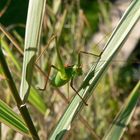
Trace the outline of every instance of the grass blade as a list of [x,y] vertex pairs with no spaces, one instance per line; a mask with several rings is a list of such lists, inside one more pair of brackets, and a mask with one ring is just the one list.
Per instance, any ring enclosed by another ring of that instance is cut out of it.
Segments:
[[16,58],[12,53],[7,43],[4,39],[5,38],[1,39],[1,44],[2,46],[6,51],[11,59],[15,65],[17,69],[17,70],[21,70],[21,66],[19,62],[18,62]]
[[0,121],[5,124],[7,125],[11,128],[25,135],[25,134],[28,135],[29,135],[29,131],[27,127],[21,117],[17,114],[6,104],[1,100],[0,101]]
[[0,63],[2,67],[3,73],[4,73],[6,78],[11,91],[14,98],[17,104],[17,106],[26,124],[27,125],[30,132],[32,136],[32,138],[36,140],[36,139],[40,139],[39,138],[33,123],[27,108],[26,106],[27,105],[22,102],[18,93],[18,91],[15,84],[10,71],[9,69],[3,53],[2,50],[1,45],[0,47]]
[[[86,101],[91,95],[93,90],[96,86],[99,81],[99,80],[109,65],[111,61],[118,51],[122,46],[122,45],[125,41],[128,35],[138,20],[140,16],[140,1],[134,0],[129,7],[127,11],[126,11],[119,24],[112,34],[112,35],[106,45],[106,48],[102,54],[102,55],[99,60],[101,62],[97,64],[96,69],[94,64],[85,78],[79,89],[79,93]],[[61,118],[59,122],[51,135],[49,139],[52,140],[58,139],[56,140],[62,139],[63,135],[70,129],[72,121],[83,106],[81,99],[77,96],[76,95],[70,104]]]
[[[31,87],[31,89],[28,100],[29,100],[29,101],[40,113],[45,114],[47,110],[48,113],[49,111],[46,106],[43,100],[36,89],[33,87]],[[7,42],[4,39],[4,35],[2,39],[1,37],[2,46],[7,52],[9,55],[9,56],[15,65],[17,69],[17,70],[21,71],[21,65],[19,65],[18,59],[16,59],[14,55],[11,51],[8,45],[7,46]],[[23,56],[23,52],[20,46],[14,38],[6,29],[4,26],[0,24],[0,30],[4,33],[1,36],[4,34],[14,45],[19,53]]]
[[120,140],[120,139],[129,123],[131,118],[133,114],[137,103],[140,96],[140,81],[139,81],[133,90],[124,106],[119,113],[116,118],[113,122],[112,126],[110,128],[107,132],[104,138],[102,139],[105,140]]
[[31,87],[31,89],[30,94],[28,99],[31,104],[41,113],[43,114],[43,115],[47,113],[48,114],[50,112],[49,109],[48,110],[44,102],[44,101],[41,97],[38,92],[35,88]]
[[38,48],[40,40],[40,36],[42,24],[43,15],[45,7],[46,1],[47,0],[30,0],[29,3],[28,14],[26,28],[25,43],[24,54],[23,65],[22,76],[20,90],[20,96],[22,100],[26,101],[28,97],[30,89],[33,72],[34,63],[36,59],[37,48]]

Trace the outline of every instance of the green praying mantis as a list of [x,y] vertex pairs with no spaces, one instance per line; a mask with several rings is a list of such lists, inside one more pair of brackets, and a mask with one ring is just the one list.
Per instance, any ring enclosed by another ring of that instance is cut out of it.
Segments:
[[[53,85],[55,87],[60,87],[64,85],[69,82],[71,87],[75,92],[81,99],[84,103],[86,105],[88,105],[81,96],[78,92],[73,85],[73,82],[74,78],[75,78],[82,75],[83,73],[82,67],[81,64],[81,54],[85,54],[92,55],[95,57],[101,58],[99,57],[102,55],[103,51],[98,55],[99,54],[94,54],[89,52],[81,51],[79,51],[77,59],[77,63],[72,65],[65,66],[59,51],[59,47],[58,46],[56,42],[55,48],[56,48],[56,49],[58,65],[57,67],[53,65],[50,65],[50,67],[48,71],[48,75],[47,75],[45,84],[43,88],[38,88],[38,89],[43,91],[45,90],[47,86],[48,80],[49,79],[52,86]],[[51,68],[53,68],[57,71],[55,75],[54,75],[52,79],[50,79],[49,78],[49,73],[50,75]],[[44,49],[39,56],[36,61],[37,62],[48,47],[50,45],[47,45]],[[57,39],[56,35],[53,35],[51,41],[54,39],[57,43]],[[96,65],[95,63],[95,69],[97,64],[99,60],[98,58]],[[48,44],[50,44],[49,42]]]
[[[48,74],[47,74],[43,71],[42,70],[37,64],[38,61],[42,55],[43,54],[45,53],[46,49],[47,48],[49,47],[51,42],[55,39],[56,39],[56,35],[53,35],[49,40],[46,46],[36,60],[35,67],[36,65],[37,70],[39,70],[42,74],[45,78],[46,76],[46,81],[43,89],[39,88],[41,90],[45,90],[47,86],[48,80],[50,80],[51,84],[55,87],[60,87],[64,85],[70,81],[70,84],[72,88],[75,92],[81,99],[85,104],[86,106],[87,104],[84,100],[79,94],[77,90],[73,87],[73,79],[77,77],[82,75],[83,74],[83,70],[81,64],[81,54],[89,54],[94,56],[98,58],[95,64],[95,69],[96,67],[96,66],[100,60],[100,58],[103,52],[106,48],[102,49],[104,50],[98,55],[92,53],[81,51],[78,53],[77,62],[76,64],[68,66],[65,66],[63,61],[60,55],[58,46],[55,47],[56,49],[58,59],[58,67],[54,66],[55,65],[50,65],[50,69],[48,70]],[[10,34],[5,30],[3,26],[1,24],[0,28],[6,35],[16,47],[19,52],[19,53],[23,55],[23,51],[20,48],[22,47],[19,47],[18,43],[16,43],[15,39],[14,41]],[[51,68],[54,68],[57,72],[52,79],[49,79],[49,76]],[[139,63],[139,61],[138,60],[134,60],[135,63]],[[98,44],[104,39],[102,39],[96,44]],[[132,61],[133,63],[133,60]]]
[[[71,65],[64,65],[64,63],[60,54],[58,45],[57,44],[57,36],[55,35],[53,35],[49,41],[47,46],[44,49],[36,60],[36,64],[38,60],[39,60],[43,53],[45,53],[47,47],[48,48],[49,46],[51,41],[54,40],[55,40],[56,44],[55,47],[57,55],[57,59],[58,63],[57,67],[53,65],[50,65],[48,72],[48,74],[46,76],[46,80],[45,84],[43,88],[38,88],[38,89],[43,91],[45,90],[47,86],[48,80],[50,80],[50,84],[55,87],[59,87],[63,86],[69,82],[71,87],[77,95],[78,95],[85,105],[88,105],[80,94],[78,93],[79,91],[74,88],[73,83],[74,79],[82,75],[83,73],[82,65],[81,60],[81,54],[86,54],[91,55],[98,58],[95,64],[94,70],[96,67],[99,61],[102,54],[106,48],[106,45],[103,49],[100,53],[101,54],[94,54],[90,52],[80,51],[78,53],[77,58],[77,62],[75,64]],[[56,71],[55,75],[50,79],[49,77],[51,69],[52,68],[54,68]],[[138,61],[134,60],[134,62],[138,63]],[[122,62],[121,59],[120,62]]]

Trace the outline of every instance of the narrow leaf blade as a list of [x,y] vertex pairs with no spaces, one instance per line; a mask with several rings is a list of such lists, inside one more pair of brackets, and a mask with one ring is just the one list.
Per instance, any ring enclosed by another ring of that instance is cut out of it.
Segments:
[[0,121],[7,125],[11,128],[14,129],[14,130],[19,132],[25,135],[25,134],[28,135],[29,135],[29,131],[27,127],[21,117],[17,114],[6,104],[0,99]]
[[130,95],[127,101],[124,106],[119,113],[116,118],[113,122],[112,126],[110,128],[107,132],[103,139],[104,140],[120,140],[120,139],[128,125],[129,121],[130,123],[130,119],[131,119],[135,109],[137,103],[140,96],[140,81],[139,81],[134,89]]
[[46,1],[47,0],[30,0],[29,3],[28,13],[27,20],[26,28],[25,41],[24,55],[23,64],[22,76],[20,90],[20,96],[23,101],[26,101],[28,97],[31,85],[32,78],[34,65],[36,58],[37,50],[39,45],[40,39],[41,30],[43,19],[44,12]]

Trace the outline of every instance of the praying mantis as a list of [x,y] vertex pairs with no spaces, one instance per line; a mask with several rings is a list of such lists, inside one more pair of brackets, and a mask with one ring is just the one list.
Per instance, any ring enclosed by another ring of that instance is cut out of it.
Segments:
[[[84,100],[79,94],[77,90],[74,88],[73,84],[73,80],[74,78],[82,75],[83,73],[82,67],[81,64],[81,54],[87,54],[92,55],[96,57],[100,57],[102,53],[101,53],[98,55],[92,53],[81,51],[78,54],[78,56],[77,63],[73,65],[67,66],[65,66],[63,61],[60,55],[58,46],[56,44],[56,49],[58,60],[58,67],[51,65],[47,75],[45,74],[37,64],[38,60],[39,60],[43,53],[45,53],[46,49],[47,48],[48,48],[50,44],[55,38],[56,41],[56,35],[54,35],[49,39],[48,43],[44,49],[41,53],[36,60],[36,61],[35,65],[38,70],[46,77],[46,81],[43,89],[39,88],[40,90],[44,90],[46,89],[48,80],[50,80],[51,84],[55,87],[60,87],[64,85],[70,81],[70,84],[72,88],[85,104],[86,106],[87,104]],[[16,47],[19,52],[23,55],[23,51],[21,50],[19,46],[16,42],[17,41],[12,41],[14,40],[10,34],[6,31],[2,25],[1,24],[0,28],[13,43]],[[49,76],[51,68],[53,68],[57,70],[57,72],[55,76],[51,79],[49,79]]]
[[[48,80],[50,80],[50,83],[55,87],[60,87],[64,85],[69,82],[72,88],[75,92],[81,99],[84,103],[86,106],[87,104],[84,100],[79,94],[77,90],[74,88],[73,83],[73,79],[77,77],[82,75],[83,74],[83,70],[81,64],[81,54],[87,54],[92,55],[96,57],[100,58],[102,54],[105,49],[105,47],[102,52],[98,55],[92,53],[81,51],[79,51],[77,59],[77,63],[73,65],[67,66],[65,66],[63,61],[59,52],[59,49],[57,45],[55,46],[56,50],[58,63],[58,67],[54,66],[55,65],[50,65],[50,69],[48,70],[48,74],[45,74],[37,64],[38,60],[39,60],[43,53],[45,53],[46,49],[47,48],[48,48],[51,42],[55,39],[57,42],[56,37],[56,35],[53,35],[49,40],[46,46],[36,60],[36,64],[35,65],[38,70],[46,77],[46,81],[44,87],[45,88],[39,88],[40,90],[44,90],[46,89]],[[49,79],[49,75],[51,68],[53,68],[57,71],[53,78],[51,79]],[[9,38],[14,44],[22,55],[23,55],[23,51],[19,49],[21,48],[16,44],[14,40],[13,42],[9,35],[7,35]],[[98,63],[100,59],[98,59],[95,65],[95,68]],[[102,39],[98,42],[101,42],[104,39]],[[1,29],[3,29],[2,27],[1,25]],[[100,43],[96,43],[98,44]]]
[[[49,40],[53,41],[52,40],[54,39],[56,43],[55,47],[57,55],[58,66],[57,67],[53,65],[50,65],[50,67],[48,71],[48,75],[46,76],[46,80],[45,84],[43,88],[38,88],[38,89],[43,91],[45,90],[47,86],[48,80],[50,80],[50,83],[53,87],[61,87],[68,83],[69,81],[71,87],[74,91],[80,98],[86,106],[88,105],[80,94],[78,93],[79,91],[75,89],[75,86],[74,88],[73,83],[74,79],[82,75],[83,73],[82,65],[81,60],[81,54],[86,54],[91,55],[98,58],[95,64],[94,70],[95,68],[96,70],[96,67],[99,61],[102,54],[106,48],[107,47],[104,47],[100,54],[94,54],[90,52],[80,51],[78,53],[77,58],[77,62],[75,64],[66,66],[65,64],[64,66],[64,63],[59,51],[59,48],[57,44],[57,36],[55,35],[51,37],[53,38]],[[52,68],[56,70],[56,71],[55,75],[50,79],[49,78],[50,73],[51,69]],[[48,44],[44,49],[39,56],[36,61],[37,62],[48,47]],[[47,43],[50,44],[50,43],[51,42]]]
[[[73,82],[74,78],[75,78],[82,75],[83,73],[82,67],[81,64],[81,54],[85,54],[92,55],[96,57],[100,58],[101,54],[102,56],[103,51],[98,55],[99,54],[94,54],[89,52],[81,51],[78,52],[77,63],[72,65],[66,66],[65,66],[61,56],[59,50],[57,43],[56,43],[55,47],[56,49],[58,65],[57,67],[53,65],[50,65],[50,66],[44,87],[45,88],[37,88],[40,90],[44,91],[46,89],[48,80],[49,79],[49,75],[52,67],[53,68],[57,71],[57,72],[50,81],[51,85],[53,85],[55,87],[60,87],[64,85],[69,82],[71,87],[75,92],[81,99],[85,105],[88,105],[81,96],[78,92],[73,85]],[[36,62],[40,59],[41,56],[45,51],[48,46],[48,44],[41,53],[37,59]],[[55,34],[52,38],[54,38],[55,42],[57,42],[57,38]],[[99,60],[98,58],[96,65],[95,63],[95,69],[97,64]]]

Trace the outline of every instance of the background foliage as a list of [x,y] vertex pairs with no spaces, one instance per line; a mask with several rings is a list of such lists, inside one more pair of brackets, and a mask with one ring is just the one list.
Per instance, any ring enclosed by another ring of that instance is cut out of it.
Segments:
[[[103,48],[98,46],[91,41],[95,32],[102,30],[105,34],[109,34],[111,25],[111,8],[115,5],[109,1],[102,2],[98,1],[81,1],[75,0],[71,1],[67,0],[63,1],[57,11],[57,0],[48,0],[44,20],[41,41],[41,48],[43,49],[52,35],[57,30],[59,30],[61,18],[63,15],[64,8],[68,10],[68,11],[64,27],[60,39],[60,51],[65,63],[70,65],[75,63],[77,56],[77,52],[80,50],[96,53],[96,54],[101,52]],[[140,72],[139,70],[140,66],[138,62],[130,63],[135,59],[139,60],[139,50],[137,46],[126,62],[122,65],[114,62],[106,74],[102,79],[97,88],[94,95],[88,102],[88,107],[86,107],[82,110],[81,115],[85,120],[83,121],[79,116],[74,122],[70,132],[66,135],[64,139],[72,139],[70,140],[79,139],[95,139],[96,135],[102,137],[110,124],[122,105],[137,81],[138,81]],[[35,87],[36,91],[43,100],[44,106],[42,105],[43,109],[45,105],[46,111],[42,111],[38,110],[37,107],[29,102],[29,108],[34,120],[37,120],[36,126],[42,139],[46,139],[47,135],[51,132],[53,127],[55,126],[61,115],[67,106],[65,100],[69,99],[70,100],[75,94],[67,85],[61,88],[54,88],[48,83],[46,91],[42,92],[38,91],[36,87],[43,87],[45,81],[41,74],[35,70],[32,84]],[[23,49],[24,43],[26,16],[27,17],[28,0],[12,0],[4,13],[0,18],[0,23],[2,23],[14,37]],[[22,56],[18,53],[9,40],[5,38],[5,46],[11,46],[10,49],[12,56],[5,50],[7,60],[17,86],[19,88],[21,69],[17,66],[21,67],[22,61]],[[136,140],[140,136],[138,132],[140,131],[140,123],[138,119],[140,119],[140,109],[138,104],[136,111],[128,129],[128,130],[123,139],[126,140],[132,139]],[[8,87],[4,79],[1,78],[2,73],[0,67],[0,98],[4,100],[7,104],[13,108],[15,108],[15,103],[11,95]],[[47,74],[48,63],[56,64],[57,58],[52,56],[56,53],[54,48],[50,45],[46,52],[38,63]],[[78,83],[84,76],[91,65],[91,64],[96,62],[96,58],[92,56],[88,56],[82,55],[82,63],[84,71],[83,77],[81,77],[75,80],[75,87],[78,88]],[[6,138],[12,136],[9,140],[17,136],[16,132],[12,130],[8,130]],[[1,12],[8,0],[0,0],[0,10]],[[65,91],[69,91],[71,95],[64,95]],[[55,72],[55,71],[51,72],[51,78]],[[100,41],[99,45],[104,41]],[[15,57],[13,58],[11,63],[11,57]],[[15,62],[13,62],[14,58]]]

